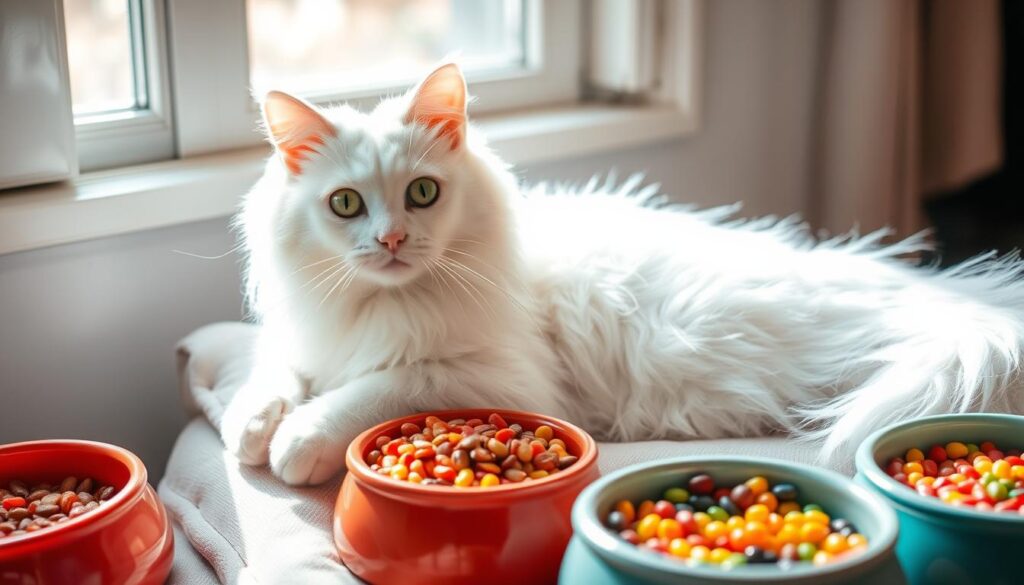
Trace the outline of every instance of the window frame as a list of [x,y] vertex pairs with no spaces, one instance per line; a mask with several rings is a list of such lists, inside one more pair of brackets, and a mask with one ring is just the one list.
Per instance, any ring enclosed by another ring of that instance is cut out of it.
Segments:
[[137,37],[133,39],[133,51],[137,51],[135,44],[141,40],[143,54],[133,53],[133,66],[143,65],[147,102],[142,109],[92,114],[79,117],[74,124],[79,166],[82,171],[91,171],[175,158],[172,108],[170,106],[170,91],[165,12],[163,0],[127,0],[134,3],[140,21],[138,28],[132,27],[131,33]]
[[[175,0],[169,5],[170,54],[175,69],[173,98],[176,118],[176,139],[178,155],[182,157],[256,145],[264,139],[258,129],[259,115],[256,96],[250,95],[248,38],[244,0],[223,1],[211,3],[206,0]],[[581,48],[582,6],[580,0],[560,0],[556,2],[524,0],[525,67],[511,71],[491,71],[469,72],[466,77],[477,100],[473,108],[474,114],[577,101],[581,96],[582,53]],[[372,107],[381,96],[405,91],[413,80],[400,80],[391,85],[312,96],[311,101],[321,104],[344,101],[361,108]]]

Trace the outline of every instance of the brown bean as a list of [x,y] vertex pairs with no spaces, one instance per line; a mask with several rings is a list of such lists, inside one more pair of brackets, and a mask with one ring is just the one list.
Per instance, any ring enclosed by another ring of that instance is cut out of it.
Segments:
[[51,526],[52,522],[46,518],[37,517],[33,520],[33,524],[39,527],[46,527]]
[[516,455],[523,463],[531,461],[533,454],[530,444],[526,441],[521,440],[518,445],[516,449]]
[[505,458],[509,453],[508,446],[494,438],[492,438],[487,441],[487,447],[497,458]]
[[382,448],[386,444],[391,441],[391,438],[387,436],[379,436],[375,441],[375,446],[378,448]]
[[18,525],[18,529],[21,530],[25,530],[27,526],[31,525],[32,523],[32,518],[27,517],[20,520]]
[[563,469],[575,463],[578,459],[578,457],[569,455],[570,456],[560,457],[558,460],[558,468]]
[[19,507],[8,510],[8,518],[10,521],[19,522],[23,519],[29,516],[29,512],[27,508],[22,507]]
[[114,495],[114,488],[111,486],[105,486],[100,488],[97,492],[96,496],[98,500],[103,501],[108,499]]
[[0,533],[6,534],[10,534],[12,532],[17,529],[17,524],[11,521],[7,521],[0,524]]
[[452,456],[455,449],[455,447],[450,441],[446,441],[435,448],[435,454],[443,456]]
[[421,428],[414,423],[408,422],[401,424],[400,431],[403,436],[408,437],[421,431]]
[[50,493],[48,490],[37,489],[29,494],[27,498],[29,502],[41,499]]
[[93,501],[88,503],[84,505],[85,510],[88,511],[95,509],[101,505],[99,504],[105,503],[102,501],[97,501]]
[[474,427],[474,433],[478,434],[482,434],[487,431],[493,430],[497,430],[497,426],[490,424],[481,424]]
[[501,474],[502,470],[500,466],[496,464],[491,462],[485,463],[479,463],[475,466],[478,471],[482,471],[486,473]]
[[11,480],[9,483],[10,492],[19,497],[26,497],[29,495],[29,491],[24,483],[20,481],[16,480]]
[[502,469],[507,469],[519,466],[519,461],[518,457],[514,454],[510,454],[503,460],[501,465]]
[[368,465],[372,465],[378,461],[382,456],[381,451],[375,449],[370,452],[366,457],[365,461]]
[[73,476],[69,476],[62,481],[58,490],[55,490],[62,493],[74,490],[78,484],[78,480]]
[[92,479],[87,477],[80,482],[77,487],[74,491],[79,492],[89,492],[93,491],[94,483]]
[[480,463],[486,462],[490,462],[494,460],[494,454],[482,447],[477,447],[471,451],[470,455],[473,461]]
[[0,522],[6,521],[8,513],[6,509],[2,507],[0,507]]
[[48,518],[50,521],[55,523],[67,520],[67,516],[64,514],[60,513],[52,515]]
[[45,517],[49,517],[56,514],[61,512],[61,507],[57,505],[51,504],[41,504],[36,507],[35,514],[36,516]]
[[468,468],[472,462],[469,451],[462,449],[458,449],[451,455],[453,467],[457,470]]
[[68,519],[72,519],[82,515],[87,511],[85,505],[80,505],[76,506],[73,506],[71,510],[67,514]]
[[40,501],[40,504],[58,504],[60,499],[61,495],[60,493],[50,493],[42,498]]
[[481,435],[476,434],[472,434],[459,441],[458,446],[459,448],[469,450],[475,449],[481,443],[482,439]]
[[447,422],[450,427],[455,427],[464,425],[466,422],[466,420],[462,418],[457,418],[459,419],[453,419]]
[[521,470],[513,468],[505,470],[503,474],[505,478],[512,482],[519,482],[523,481],[526,477],[526,473]]

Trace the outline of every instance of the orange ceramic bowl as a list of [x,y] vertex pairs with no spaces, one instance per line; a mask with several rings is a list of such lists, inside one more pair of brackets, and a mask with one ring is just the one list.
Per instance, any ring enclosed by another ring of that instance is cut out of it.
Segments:
[[[487,409],[467,409],[425,413],[392,420],[363,432],[349,446],[346,457],[348,471],[337,500],[334,515],[334,539],[341,558],[352,572],[373,584],[514,584],[555,583],[561,559],[572,533],[571,507],[580,490],[599,477],[596,442],[576,426],[554,418],[525,412]],[[579,460],[561,472],[545,478],[487,488],[471,487],[426,486],[398,481],[371,471],[365,460],[379,435],[400,436],[400,425],[410,421],[421,425],[427,413],[448,421],[454,418],[486,418],[491,412],[498,412],[509,424],[519,423],[529,430],[546,423]]]
[[114,486],[118,491],[106,504],[84,515],[41,530],[21,535],[0,538],[0,585],[72,585],[82,583],[154,585],[163,583],[170,572],[173,556],[173,534],[163,505],[147,482],[147,470],[138,457],[123,448],[97,442],[66,440],[49,440],[0,445],[0,485],[16,478],[30,483],[43,482],[58,483],[67,476],[91,477],[103,484]]

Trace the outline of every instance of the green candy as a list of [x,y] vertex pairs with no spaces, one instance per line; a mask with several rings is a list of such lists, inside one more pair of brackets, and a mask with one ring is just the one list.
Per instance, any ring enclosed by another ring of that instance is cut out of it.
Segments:
[[807,542],[802,542],[797,547],[797,554],[802,561],[812,561],[815,555],[818,551],[817,547],[813,543]]
[[993,500],[1000,501],[1005,500],[1008,496],[1008,491],[1005,485],[998,481],[992,481],[987,485],[985,489],[987,493]]
[[722,508],[718,506],[710,506],[707,510],[707,514],[714,520],[725,522],[729,519],[729,514]]
[[808,512],[813,510],[821,512],[823,512],[823,508],[819,505],[815,504],[808,504],[803,507],[803,512]]
[[685,488],[674,487],[666,490],[663,495],[663,498],[668,501],[674,503],[685,503],[690,499],[690,494]]

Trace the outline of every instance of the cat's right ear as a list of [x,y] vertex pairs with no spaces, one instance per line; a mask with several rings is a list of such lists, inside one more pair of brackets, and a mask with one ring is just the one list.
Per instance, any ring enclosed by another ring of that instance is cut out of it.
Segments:
[[265,124],[269,136],[284,164],[293,175],[301,174],[301,162],[319,146],[323,144],[325,137],[336,136],[336,129],[317,111],[316,107],[300,99],[279,91],[270,91],[263,101],[262,108]]

